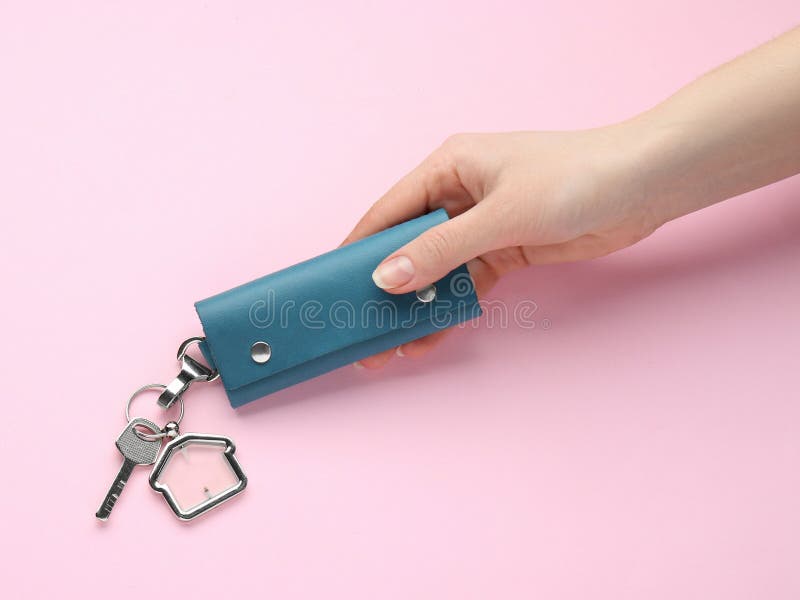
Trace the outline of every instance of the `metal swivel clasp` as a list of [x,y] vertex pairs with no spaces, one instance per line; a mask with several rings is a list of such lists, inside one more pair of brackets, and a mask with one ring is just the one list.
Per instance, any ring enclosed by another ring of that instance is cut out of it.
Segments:
[[207,366],[186,354],[190,346],[203,342],[205,338],[201,337],[194,337],[188,339],[181,344],[178,350],[177,357],[181,367],[179,374],[172,382],[168,384],[157,400],[158,404],[165,409],[169,409],[195,381],[203,381],[208,382],[213,381],[219,377],[218,371]]

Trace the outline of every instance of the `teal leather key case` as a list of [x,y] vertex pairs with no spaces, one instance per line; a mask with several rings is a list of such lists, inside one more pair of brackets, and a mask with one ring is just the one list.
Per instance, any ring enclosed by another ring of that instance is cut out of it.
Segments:
[[276,391],[317,376],[369,356],[479,316],[481,312],[472,281],[465,265],[460,266],[428,288],[401,295],[388,294],[374,284],[370,274],[384,258],[430,228],[447,220],[447,213],[440,209],[361,240],[201,301],[194,304],[206,335],[199,348],[211,367],[218,370],[231,406],[238,407]]

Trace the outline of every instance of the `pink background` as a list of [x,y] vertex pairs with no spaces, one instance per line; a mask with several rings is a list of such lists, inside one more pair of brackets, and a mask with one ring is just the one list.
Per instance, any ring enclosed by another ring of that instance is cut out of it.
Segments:
[[[584,127],[605,124],[641,111],[708,69],[800,22],[797,0],[562,2],[463,2],[270,4],[262,2],[4,2],[0,7],[0,198],[2,202],[3,427],[2,558],[4,598],[116,596],[313,598],[796,599],[800,594],[800,351],[800,179],[791,179],[675,222],[632,249],[589,263],[537,268],[507,278],[491,297],[537,302],[537,329],[486,327],[457,331],[436,353],[422,360],[397,359],[382,373],[345,369],[233,412],[216,385],[190,392],[184,429],[231,435],[251,483],[246,493],[219,512],[188,526],[178,522],[138,470],[105,527],[92,516],[120,464],[114,445],[126,397],[139,385],[173,377],[177,344],[200,331],[192,302],[335,247],[369,204],[448,135],[457,131]],[[133,412],[160,419],[147,398]]]

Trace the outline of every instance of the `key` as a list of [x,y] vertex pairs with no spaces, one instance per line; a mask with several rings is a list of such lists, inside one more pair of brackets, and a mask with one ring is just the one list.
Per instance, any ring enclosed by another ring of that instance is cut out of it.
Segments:
[[156,434],[160,432],[159,426],[146,419],[140,418],[134,418],[128,424],[116,441],[116,447],[125,459],[102,504],[96,513],[96,517],[102,521],[106,521],[126,484],[134,468],[139,465],[150,465],[154,464],[161,448],[162,439],[150,441],[140,438],[135,431],[135,426],[141,426]]

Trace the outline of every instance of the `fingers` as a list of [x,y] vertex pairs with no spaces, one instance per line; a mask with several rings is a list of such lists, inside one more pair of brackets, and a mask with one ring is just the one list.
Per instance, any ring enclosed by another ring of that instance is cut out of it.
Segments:
[[480,299],[485,297],[498,281],[499,275],[495,269],[481,257],[479,257],[469,261],[467,264],[468,271],[474,283],[476,295]]
[[501,216],[490,201],[486,200],[457,216],[425,232],[383,260],[373,273],[373,280],[377,286],[391,293],[404,293],[422,288],[438,280],[460,265],[483,253],[501,246],[503,230],[506,226]]
[[369,209],[342,243],[344,245],[378,232],[440,207],[445,201],[463,199],[469,195],[461,184],[453,164],[442,151],[436,151],[395,185]]
[[[407,343],[399,347],[361,361],[356,366],[365,367],[374,369],[383,367],[395,356],[401,357],[418,358],[424,355],[441,343],[450,330],[444,330]],[[478,297],[482,299],[498,281],[498,275],[494,269],[479,257],[468,262],[468,269],[474,283]]]
[[377,354],[363,359],[353,364],[358,368],[379,369],[385,366],[395,355],[397,349],[393,348]]
[[449,332],[449,330],[444,330],[418,339],[403,345],[397,348],[396,354],[402,357],[419,358],[427,353],[440,343]]

